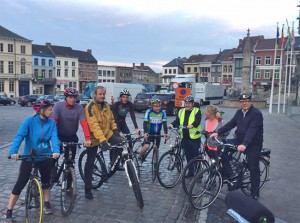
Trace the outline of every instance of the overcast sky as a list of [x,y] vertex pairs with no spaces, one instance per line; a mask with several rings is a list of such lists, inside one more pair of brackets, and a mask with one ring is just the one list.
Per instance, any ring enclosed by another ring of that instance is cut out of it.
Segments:
[[277,21],[281,27],[288,20],[291,27],[295,21],[295,33],[297,33],[298,23],[297,17],[299,16],[298,0],[275,1],[271,0],[253,0],[249,1],[239,0],[120,0],[0,0],[0,25],[28,39],[33,40],[33,44],[44,44],[49,41],[54,45],[67,46],[84,51],[91,49],[94,56],[97,60],[107,64],[125,63],[130,64],[134,63],[138,64],[142,62],[151,67],[157,72],[162,71],[161,66],[177,57],[188,57],[194,54],[213,54],[218,53],[220,49],[228,49],[237,47],[238,40],[246,36],[247,31],[250,27],[250,35],[262,35],[266,38],[275,38]]

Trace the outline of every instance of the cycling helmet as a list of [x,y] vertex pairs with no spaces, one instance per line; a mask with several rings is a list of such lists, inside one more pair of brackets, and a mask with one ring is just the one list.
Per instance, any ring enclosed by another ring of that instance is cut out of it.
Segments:
[[188,97],[187,95],[184,99],[184,102],[194,102],[194,97],[190,95]]
[[40,112],[41,109],[44,109],[49,107],[53,105],[47,100],[42,100],[37,102],[36,102],[33,107],[33,108],[36,112]]
[[252,94],[250,93],[245,92],[247,93],[243,93],[239,96],[239,100],[247,100],[247,99],[251,100],[252,96]]
[[124,95],[130,96],[130,93],[126,88],[124,89],[120,92],[120,97],[122,97]]
[[78,90],[75,88],[71,87],[67,87],[64,91],[64,96],[67,96],[65,97],[70,96],[76,96],[77,98],[78,94]]
[[157,99],[153,100],[152,100],[151,104],[152,106],[159,105],[160,107],[161,103],[161,100]]

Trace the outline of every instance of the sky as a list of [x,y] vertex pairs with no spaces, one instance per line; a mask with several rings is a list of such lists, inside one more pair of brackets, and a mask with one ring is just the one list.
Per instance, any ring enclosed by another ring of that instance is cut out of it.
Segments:
[[281,28],[283,23],[286,29],[288,20],[289,27],[295,21],[295,33],[297,33],[299,12],[299,0],[278,1],[270,0],[254,0],[248,1],[236,0],[116,0],[0,0],[0,25],[34,42],[31,43],[44,45],[47,41],[54,45],[71,47],[76,50],[83,50],[92,49],[92,55],[103,65],[128,65],[144,63],[157,72],[162,72],[162,67],[173,59],[179,57],[189,57],[195,54],[215,54],[224,49],[237,48],[239,40],[245,37],[249,27],[251,36],[262,35],[266,38],[275,38],[277,22]]

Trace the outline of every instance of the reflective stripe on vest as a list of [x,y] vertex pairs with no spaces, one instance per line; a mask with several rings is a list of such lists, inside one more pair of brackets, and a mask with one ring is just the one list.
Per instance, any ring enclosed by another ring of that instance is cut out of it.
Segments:
[[[199,123],[199,126],[197,128],[193,127],[194,128],[189,129],[189,134],[191,139],[197,139],[201,137],[201,134],[195,134],[198,130],[199,132],[201,131],[201,127]],[[194,123],[197,112],[202,111],[198,108],[196,108],[194,107],[191,112],[188,121],[188,125],[192,125],[190,124]],[[184,108],[179,111],[178,115],[180,122],[180,126],[183,126],[184,121],[185,117],[185,113],[186,109]],[[180,128],[181,138],[183,138],[182,128]]]

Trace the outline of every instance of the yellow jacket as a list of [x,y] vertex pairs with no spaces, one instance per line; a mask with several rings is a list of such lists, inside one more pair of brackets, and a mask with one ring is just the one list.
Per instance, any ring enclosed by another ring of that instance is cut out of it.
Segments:
[[109,104],[105,102],[103,108],[93,100],[85,106],[85,113],[87,121],[91,133],[91,137],[92,145],[90,146],[95,146],[105,141],[108,141],[113,134],[113,130],[117,129],[117,126],[115,122],[114,117]]

